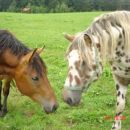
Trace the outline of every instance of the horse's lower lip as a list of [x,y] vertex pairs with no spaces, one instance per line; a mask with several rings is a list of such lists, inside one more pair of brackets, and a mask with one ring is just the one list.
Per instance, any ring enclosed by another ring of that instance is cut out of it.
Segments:
[[53,112],[50,111],[45,109],[45,108],[42,110],[44,110],[46,114],[49,114]]
[[44,107],[43,110],[44,110],[46,114],[54,113],[54,111],[45,109]]
[[45,112],[46,114],[50,114],[52,112],[46,111]]
[[71,104],[67,103],[68,105],[73,106],[77,106],[81,103],[79,102],[81,101],[77,102]]

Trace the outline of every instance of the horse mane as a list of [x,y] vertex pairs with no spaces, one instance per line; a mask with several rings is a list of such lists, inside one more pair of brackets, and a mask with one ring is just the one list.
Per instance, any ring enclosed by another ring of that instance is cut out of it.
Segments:
[[[84,40],[84,36],[85,34],[89,35],[93,42],[93,36],[95,36],[98,38],[100,46],[101,46],[101,56],[103,61],[109,60],[113,60],[115,51],[116,49],[117,43],[119,42],[119,38],[122,38],[124,45],[123,44],[124,50],[124,52],[129,53],[130,49],[130,12],[126,11],[115,11],[115,12],[104,14],[96,18],[92,23],[86,30],[82,32],[77,34],[75,37],[75,38],[68,48],[67,53],[68,54],[71,50],[75,48],[79,50],[79,52],[89,60],[90,59],[88,53],[87,53],[88,51],[85,44]],[[118,30],[119,37],[118,35],[117,37],[113,29]]]
[[21,42],[17,39],[16,38],[16,37],[12,35],[9,31],[5,30],[0,30],[0,53],[2,53],[6,50],[4,49],[10,49],[11,53],[19,57],[21,57],[23,55],[27,54],[30,50]]
[[123,41],[124,45],[125,52],[128,53],[130,49],[130,12],[126,11],[116,11],[114,12],[105,14],[100,16],[95,19],[91,25],[84,33],[86,33],[92,35],[96,35],[98,37],[102,50],[101,48],[102,52],[101,53],[103,58],[108,57],[108,59],[113,59],[114,54],[115,50],[116,47],[119,39],[119,36],[117,40],[117,38],[114,31],[112,30],[113,28],[117,30],[118,30],[118,32]]
[[[10,49],[11,53],[18,57],[19,59],[22,56],[26,55],[27,53],[31,51],[31,50],[20,41],[12,34],[7,30],[0,30],[0,54],[5,53],[3,52],[7,49]],[[32,68],[36,70],[39,75],[42,75],[42,69],[41,65],[43,65],[43,69],[44,67],[46,70],[46,66],[45,64],[42,60],[37,54],[33,59],[30,65],[31,65]]]

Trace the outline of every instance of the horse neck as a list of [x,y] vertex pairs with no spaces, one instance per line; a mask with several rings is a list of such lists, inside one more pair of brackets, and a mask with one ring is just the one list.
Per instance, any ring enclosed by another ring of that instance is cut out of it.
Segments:
[[13,77],[15,72],[15,68],[16,68],[20,61],[20,58],[22,58],[14,55],[15,54],[10,53],[12,52],[8,49],[6,50],[1,54],[0,55],[1,59],[0,57],[0,75],[7,75]]

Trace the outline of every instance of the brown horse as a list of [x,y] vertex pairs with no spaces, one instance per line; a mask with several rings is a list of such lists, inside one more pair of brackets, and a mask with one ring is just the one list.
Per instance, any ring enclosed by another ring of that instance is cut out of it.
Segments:
[[9,94],[10,84],[11,80],[14,79],[16,83],[16,85],[21,93],[29,97],[40,104],[41,104],[47,114],[55,111],[56,110],[58,106],[55,95],[48,80],[47,75],[47,70],[45,65],[41,58],[39,56],[43,49],[37,49],[33,50],[33,51],[29,49],[24,45],[14,36],[9,32],[6,30],[0,30],[0,79],[6,79],[6,80],[3,86],[3,93],[4,97],[3,106],[1,102],[2,82],[0,82],[0,116],[4,116],[7,112],[7,98]]

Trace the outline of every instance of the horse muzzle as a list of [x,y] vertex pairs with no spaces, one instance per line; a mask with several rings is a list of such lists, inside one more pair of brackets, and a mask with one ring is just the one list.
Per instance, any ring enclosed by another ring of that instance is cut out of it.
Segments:
[[55,103],[49,104],[50,103],[45,103],[43,109],[44,107],[44,110],[47,114],[52,113],[56,111],[59,105],[57,104],[59,103]]
[[63,99],[67,104],[71,106],[75,106],[79,104],[81,99],[82,91],[74,90],[69,90],[65,88],[64,87],[63,94]]

